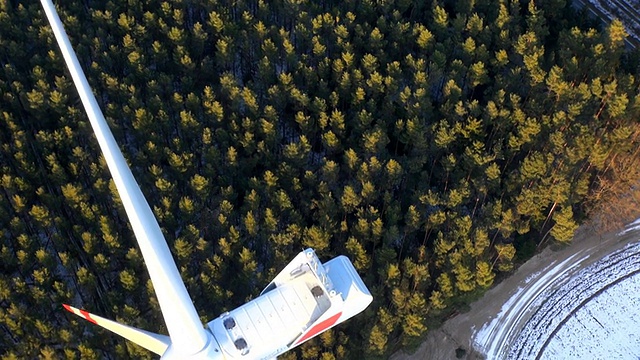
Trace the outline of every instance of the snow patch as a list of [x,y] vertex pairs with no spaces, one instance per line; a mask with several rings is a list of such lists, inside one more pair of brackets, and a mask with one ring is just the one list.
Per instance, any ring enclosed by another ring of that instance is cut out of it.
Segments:
[[640,218],[627,225],[625,229],[617,234],[619,236],[620,236],[633,231],[640,230]]
[[640,359],[640,311],[640,276],[636,275],[612,286],[577,311],[568,320],[553,337],[541,355],[540,359],[565,359],[572,358],[595,359],[624,359],[635,360]]
[[[579,253],[573,255],[555,266],[554,262],[541,271],[530,276],[525,279],[525,284],[532,284],[525,287],[519,287],[517,291],[504,303],[499,314],[489,323],[484,325],[474,336],[474,342],[477,347],[486,354],[488,359],[499,358],[504,357],[504,350],[502,344],[510,338],[513,329],[520,321],[530,308],[535,307],[533,304],[540,294],[551,285],[556,283],[564,277],[566,272],[581,263],[587,256],[581,258],[573,262],[571,261],[579,255]],[[544,274],[540,278],[540,274]]]
[[582,249],[562,262],[549,264],[545,269],[526,278],[505,303],[496,317],[488,320],[479,331],[473,331],[473,342],[476,349],[485,354],[487,359],[518,359],[527,358],[550,359],[577,358],[591,359],[604,358],[640,359],[640,314],[640,227],[640,218],[626,227],[618,236],[635,232],[623,240],[629,244],[586,267],[579,268],[589,257],[591,249]]

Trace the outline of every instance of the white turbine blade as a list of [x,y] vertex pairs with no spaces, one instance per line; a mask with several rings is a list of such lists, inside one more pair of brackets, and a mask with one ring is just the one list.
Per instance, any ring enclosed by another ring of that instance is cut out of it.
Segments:
[[105,120],[64,30],[60,19],[51,0],[41,0],[43,6],[88,116],[111,173],[139,245],[151,278],[171,339],[173,348],[184,354],[194,354],[203,349],[208,341],[208,336],[188,294],[160,228],[150,208],[132,174]]
[[159,355],[163,355],[171,343],[170,338],[166,336],[153,333],[140,329],[126,325],[107,319],[101,317],[83,310],[64,304],[63,303],[64,308],[68,311],[90,322],[100,326]]

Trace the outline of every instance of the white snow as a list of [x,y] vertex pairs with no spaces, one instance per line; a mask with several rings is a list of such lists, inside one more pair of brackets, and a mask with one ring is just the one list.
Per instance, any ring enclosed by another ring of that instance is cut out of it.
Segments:
[[[552,284],[556,283],[558,279],[564,277],[565,272],[576,266],[589,256],[586,256],[573,262],[571,261],[579,254],[575,254],[557,265],[553,263],[548,266],[541,272],[528,277],[525,281],[526,285],[533,281],[532,283],[525,288],[520,287],[505,303],[502,307],[500,313],[489,324],[485,324],[474,336],[474,344],[485,353],[488,359],[503,357],[505,349],[501,346],[504,341],[511,337],[510,334],[515,324],[517,324],[526,313],[531,306],[533,301],[548,287]],[[540,274],[544,274],[540,278]]]
[[640,311],[640,276],[636,275],[612,286],[598,296],[576,311],[552,338],[540,358],[549,360],[574,358],[593,359],[623,359],[636,360],[640,358]]
[[503,305],[499,314],[474,334],[474,346],[489,359],[610,359],[640,359],[640,289],[640,218],[617,235],[626,235],[623,240],[626,246],[581,269],[579,265],[590,256],[583,249],[560,263],[550,265],[542,271],[528,277]]
[[[589,303],[619,283],[625,282],[640,271],[640,243],[635,243],[611,254],[575,274],[567,281],[550,288],[542,294],[531,309],[533,313],[521,329],[515,338],[507,339],[503,344],[503,348],[509,348],[508,359],[534,358],[548,350],[548,346],[576,313],[585,308],[590,308]],[[575,334],[577,343],[587,333],[569,326],[565,331]],[[600,341],[603,343],[608,339],[604,339]],[[623,322],[628,320],[619,320]],[[610,346],[618,346],[614,344]]]
[[611,21],[613,19],[620,19],[624,25],[626,30],[635,43],[629,42],[626,43],[636,48],[636,43],[640,41],[640,15],[639,17],[640,3],[638,0],[578,0],[573,2],[579,6],[590,5],[590,9],[595,16],[601,18],[603,22]]
[[618,235],[619,236],[623,235],[632,231],[639,230],[640,230],[640,218],[631,223],[626,226],[625,230],[621,231]]

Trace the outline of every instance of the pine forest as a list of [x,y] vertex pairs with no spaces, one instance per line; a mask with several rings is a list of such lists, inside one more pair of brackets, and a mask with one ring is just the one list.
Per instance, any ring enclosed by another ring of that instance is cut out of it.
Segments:
[[[57,1],[59,12],[108,122],[161,226],[203,323],[253,298],[302,248],[313,247],[323,261],[343,253],[351,258],[375,299],[365,312],[281,357],[285,359],[385,359],[397,349],[415,347],[427,332],[452,315],[466,311],[469,303],[543,247],[568,244],[579,225],[598,211],[605,220],[619,220],[627,209],[607,206],[640,180],[640,55],[626,41],[627,34],[619,21],[603,24],[565,0],[343,0],[165,0],[114,0],[106,1]],[[146,269],[112,181],[42,8],[37,1],[0,0],[0,359],[104,359],[153,358],[151,353],[62,310],[64,302],[131,326],[167,333]]]

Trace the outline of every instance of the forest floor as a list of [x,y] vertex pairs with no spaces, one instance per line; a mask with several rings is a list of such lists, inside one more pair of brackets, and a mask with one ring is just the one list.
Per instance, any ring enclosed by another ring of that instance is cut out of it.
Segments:
[[[603,233],[592,223],[587,223],[579,228],[571,244],[561,249],[554,249],[550,245],[519,267],[514,274],[498,283],[480,299],[472,303],[468,312],[459,314],[448,320],[440,327],[429,332],[424,342],[411,355],[401,351],[391,356],[391,360],[443,360],[456,359],[456,349],[461,348],[467,352],[463,359],[472,360],[486,358],[477,349],[487,350],[496,340],[505,341],[506,331],[512,334],[525,324],[530,312],[517,310],[514,315],[508,311],[514,302],[522,301],[517,297],[522,291],[527,292],[531,286],[539,281],[530,281],[537,277],[543,278],[548,276],[550,272],[574,273],[591,265],[605,256],[625,246],[629,241],[628,237],[618,235],[622,229]],[[555,279],[552,275],[551,282]]]

